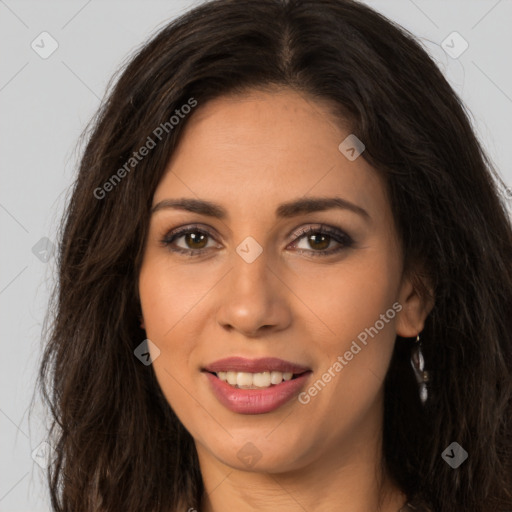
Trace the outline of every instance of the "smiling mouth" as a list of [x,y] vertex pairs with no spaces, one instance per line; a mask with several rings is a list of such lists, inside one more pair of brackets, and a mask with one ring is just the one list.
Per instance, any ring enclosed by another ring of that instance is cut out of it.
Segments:
[[298,373],[275,371],[270,371],[254,373],[247,372],[225,371],[220,371],[218,372],[206,372],[216,376],[220,381],[222,381],[237,389],[264,389],[278,386],[284,382],[294,379],[307,372]]

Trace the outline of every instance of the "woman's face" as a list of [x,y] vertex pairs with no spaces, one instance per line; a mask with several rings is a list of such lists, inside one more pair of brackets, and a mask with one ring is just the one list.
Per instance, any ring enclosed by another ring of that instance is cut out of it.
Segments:
[[[411,338],[421,331],[426,312],[408,279],[403,276],[403,262],[383,178],[358,153],[351,139],[340,145],[350,134],[329,112],[325,104],[285,89],[220,98],[197,107],[154,195],[152,215],[139,282],[144,324],[148,338],[160,351],[152,350],[154,371],[167,400],[196,443],[201,463],[225,464],[233,468],[279,472],[301,469],[319,460],[358,458],[379,437],[382,427],[383,384],[397,334]],[[322,208],[307,202],[313,199],[334,201]],[[179,208],[170,204],[178,199],[190,201]],[[245,358],[246,362],[221,360],[234,357]],[[263,358],[276,358],[283,361],[256,361]],[[177,229],[188,229],[172,238]]]

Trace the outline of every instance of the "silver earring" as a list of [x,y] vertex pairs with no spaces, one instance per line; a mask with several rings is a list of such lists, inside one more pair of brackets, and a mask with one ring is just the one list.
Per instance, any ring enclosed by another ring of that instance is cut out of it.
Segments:
[[427,383],[429,380],[429,376],[428,372],[424,370],[424,358],[421,349],[420,337],[417,335],[416,341],[412,349],[411,358],[411,364],[414,371],[419,388],[419,393],[422,404],[426,404],[425,403],[428,397],[428,392]]

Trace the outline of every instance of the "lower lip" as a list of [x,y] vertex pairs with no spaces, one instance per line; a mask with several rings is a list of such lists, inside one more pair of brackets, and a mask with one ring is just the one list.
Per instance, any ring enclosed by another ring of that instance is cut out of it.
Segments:
[[240,414],[261,414],[271,412],[282,406],[298,394],[308,378],[311,372],[308,371],[293,379],[262,389],[241,389],[233,387],[209,372],[204,372],[210,383],[213,392],[221,404],[231,411]]

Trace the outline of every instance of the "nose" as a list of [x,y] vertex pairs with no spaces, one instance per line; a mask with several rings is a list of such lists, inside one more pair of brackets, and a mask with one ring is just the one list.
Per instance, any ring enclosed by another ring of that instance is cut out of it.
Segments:
[[291,292],[278,268],[270,266],[264,251],[255,261],[249,263],[236,255],[233,266],[225,280],[223,286],[218,290],[220,307],[217,311],[217,321],[224,329],[237,331],[246,337],[253,338],[285,329],[291,322],[290,296]]

